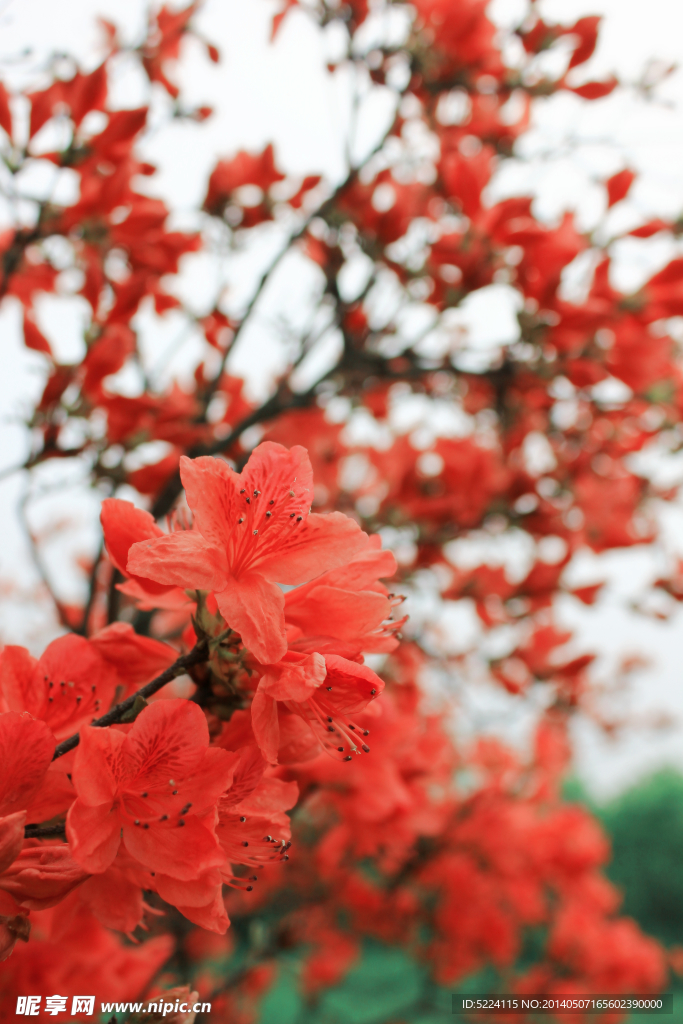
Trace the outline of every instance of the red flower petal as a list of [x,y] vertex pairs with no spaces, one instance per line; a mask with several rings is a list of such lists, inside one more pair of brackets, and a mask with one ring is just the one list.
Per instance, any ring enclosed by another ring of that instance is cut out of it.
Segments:
[[284,594],[276,584],[269,582],[262,576],[256,573],[251,573],[231,582],[230,586],[215,594],[219,609],[229,625],[240,634],[246,647],[261,663],[276,663],[283,657],[287,649],[284,616]]
[[194,588],[212,591],[222,589],[226,577],[225,558],[221,550],[210,547],[200,532],[186,531],[135,543],[129,551],[127,574],[153,580],[158,583],[186,588]]
[[7,815],[26,808],[39,789],[51,761],[55,745],[54,737],[44,722],[32,719],[28,714],[9,712],[0,716],[0,814]]

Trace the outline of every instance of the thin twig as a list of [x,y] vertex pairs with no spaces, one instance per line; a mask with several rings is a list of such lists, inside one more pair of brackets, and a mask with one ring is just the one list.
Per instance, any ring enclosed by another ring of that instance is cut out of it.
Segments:
[[[155,693],[172,680],[185,673],[188,668],[207,660],[209,653],[209,641],[203,638],[199,640],[193,649],[188,653],[181,656],[161,674],[124,700],[116,705],[104,715],[90,723],[92,727],[104,727],[121,722],[126,713],[131,710],[138,698],[145,699]],[[54,760],[64,755],[76,747],[80,741],[80,734],[76,733],[56,746],[53,756]]]

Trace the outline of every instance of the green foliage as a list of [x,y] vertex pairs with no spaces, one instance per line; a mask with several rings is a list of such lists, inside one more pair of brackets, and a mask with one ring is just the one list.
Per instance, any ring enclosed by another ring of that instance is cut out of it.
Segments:
[[611,839],[613,850],[612,860],[607,869],[608,876],[624,892],[623,913],[635,918],[643,929],[666,944],[683,944],[683,777],[673,770],[665,770],[640,783],[597,812]]

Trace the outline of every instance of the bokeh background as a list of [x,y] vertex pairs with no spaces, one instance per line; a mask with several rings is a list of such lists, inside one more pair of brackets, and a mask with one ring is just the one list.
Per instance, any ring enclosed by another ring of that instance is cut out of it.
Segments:
[[[599,653],[596,676],[609,680],[623,655],[638,653],[648,662],[608,698],[628,723],[610,738],[588,720],[575,723],[576,754],[573,793],[592,805],[612,836],[615,857],[609,873],[626,891],[624,910],[667,944],[683,940],[683,613],[673,608],[637,608],[648,583],[657,578],[666,552],[635,547],[628,551],[588,557],[577,568],[577,583],[609,580],[599,607],[586,609],[560,597],[559,618],[577,631],[577,644]],[[587,13],[604,15],[598,48],[585,73],[600,80],[615,72],[628,86],[599,103],[583,104],[566,92],[536,103],[532,129],[493,186],[498,196],[526,191],[536,195],[536,215],[552,220],[568,207],[577,211],[579,228],[590,229],[604,212],[601,181],[625,165],[639,173],[637,183],[610,223],[615,231],[657,216],[675,219],[683,210],[683,69],[683,5],[677,0],[648,0],[647,5],[614,0],[545,0],[537,5],[543,18],[570,22]],[[207,0],[197,22],[221,48],[222,63],[212,65],[191,39],[178,75],[188,103],[213,105],[214,117],[201,126],[184,122],[146,138],[146,156],[160,168],[151,187],[170,203],[178,226],[192,227],[192,208],[200,206],[207,177],[218,157],[274,142],[279,166],[293,175],[319,173],[334,182],[342,176],[349,82],[324,70],[330,54],[314,26],[300,13],[290,15],[274,46],[268,41],[274,5],[265,0]],[[131,39],[138,35],[147,13],[143,0],[5,0],[0,6],[0,61],[8,81],[19,86],[36,74],[50,51],[67,50],[91,68],[98,62],[98,14],[115,21]],[[0,480],[0,639],[40,649],[60,631],[48,599],[42,599],[17,510],[25,495],[25,475],[5,473]],[[40,481],[46,492],[31,507],[36,529],[64,521],[46,549],[49,567],[69,588],[81,585],[70,569],[74,556],[91,554],[96,544],[97,502],[74,466],[54,466]],[[0,380],[0,473],[21,462],[30,441],[20,419],[41,391],[45,371],[40,358],[20,344],[20,308],[9,299],[0,312],[3,358]],[[232,356],[232,370],[245,377],[252,395],[264,396],[281,359],[267,305]],[[475,356],[514,339],[515,318],[504,291],[490,290],[486,302],[465,304],[461,322]],[[485,691],[471,697],[470,726],[524,744],[533,708]],[[631,291],[668,262],[683,244],[659,235],[647,243],[623,241],[615,251],[617,282]],[[39,323],[60,359],[78,358],[79,302],[46,296],[38,302]],[[169,323],[164,332],[150,322],[146,331],[163,375],[190,376],[198,358],[198,342]],[[208,280],[200,256],[185,262],[181,284],[189,304],[200,308]],[[683,507],[672,503],[665,513],[663,543],[668,551],[683,551]],[[683,483],[683,461],[650,456],[648,471],[673,484]],[[516,0],[491,0],[489,13],[501,27],[517,22],[523,10]],[[378,106],[365,111],[358,145],[369,148],[387,113]],[[121,74],[120,106],[136,105],[134,76]],[[241,278],[229,281],[235,295],[247,289],[260,257],[257,252]],[[565,287],[579,296],[589,267],[577,265]],[[392,982],[385,962],[380,970],[387,985],[408,984],[401,963]],[[466,638],[473,625],[464,620],[442,625]],[[284,279],[279,286],[296,298],[298,283]],[[377,980],[367,966],[366,993],[368,1000]],[[49,188],[49,182],[23,182],[32,191]],[[657,83],[656,95],[647,99],[647,85]],[[417,605],[409,611],[418,617],[429,612]]]

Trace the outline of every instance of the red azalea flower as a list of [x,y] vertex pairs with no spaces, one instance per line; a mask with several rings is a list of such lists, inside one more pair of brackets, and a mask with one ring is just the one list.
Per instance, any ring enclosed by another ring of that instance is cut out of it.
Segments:
[[70,633],[51,642],[38,660],[34,659],[24,647],[6,646],[0,654],[0,708],[9,711],[25,711],[48,724],[57,739],[62,739],[77,731],[80,727],[108,709],[112,701],[118,681],[115,671],[91,642]]
[[310,725],[323,748],[336,757],[348,760],[353,753],[370,752],[365,740],[368,731],[357,727],[349,718],[363,710],[384,688],[384,682],[368,667],[335,655],[322,656],[319,652],[305,656],[289,652],[278,666],[270,666],[259,682],[251,707],[252,725],[256,740],[265,757],[272,763],[277,763],[280,738],[278,703],[282,703],[288,710],[304,719]]
[[296,445],[291,450],[269,441],[256,448],[242,473],[238,475],[222,460],[206,457],[181,460],[181,475],[189,506],[194,513],[196,529],[133,544],[128,557],[128,571],[163,584],[201,589],[215,593],[218,607],[228,624],[240,633],[247,647],[261,663],[275,663],[283,657],[287,649],[284,616],[284,595],[278,584],[299,585],[347,561],[368,542],[356,523],[341,513],[309,514],[313,493],[312,471],[306,450]]
[[67,834],[75,859],[92,874],[105,871],[113,861],[121,843],[136,860],[150,869],[186,881],[197,878],[202,871],[221,864],[224,858],[214,833],[216,803],[232,776],[233,758],[225,751],[209,747],[209,733],[204,715],[196,705],[181,699],[159,701],[142,711],[128,734],[110,729],[84,727],[74,763],[73,780],[78,797],[67,816]]

